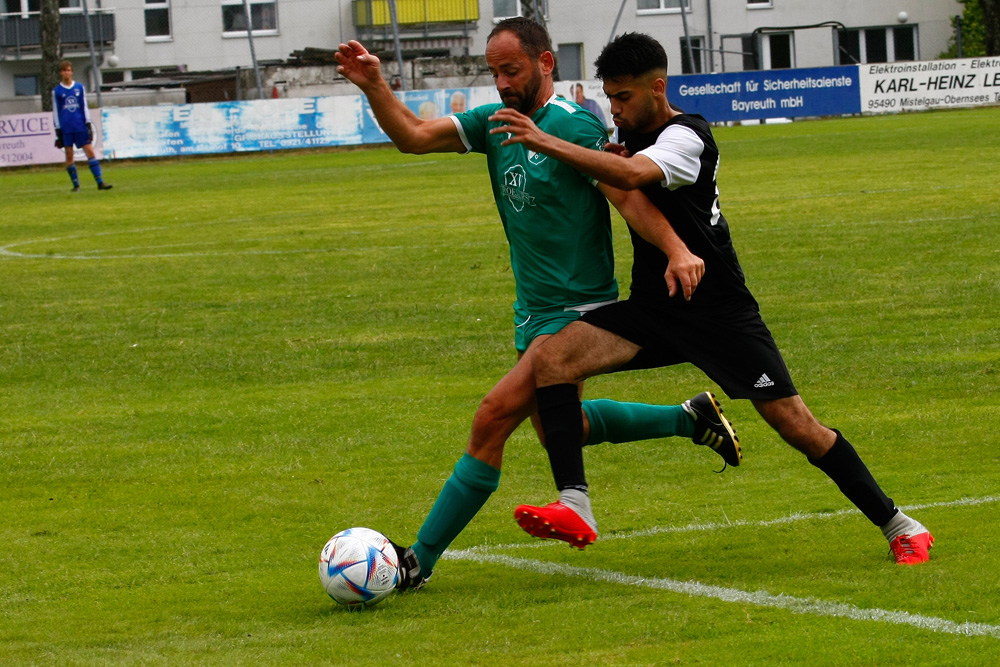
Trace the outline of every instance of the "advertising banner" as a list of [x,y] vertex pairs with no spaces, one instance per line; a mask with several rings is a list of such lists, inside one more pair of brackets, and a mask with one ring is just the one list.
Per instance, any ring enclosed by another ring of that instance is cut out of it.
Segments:
[[564,81],[554,82],[555,94],[576,103],[593,114],[604,123],[605,127],[609,129],[614,128],[610,112],[610,103],[603,90],[602,81],[581,81]]
[[[671,76],[668,80],[668,100],[686,112],[701,114],[710,122],[720,122],[911,111],[934,108],[1000,104],[1000,57],[983,58]],[[117,159],[389,143],[389,137],[382,131],[364,95],[350,95],[135,107],[111,107],[94,114],[97,156]],[[65,154],[55,147],[51,113],[0,116],[0,167],[63,162]],[[397,92],[397,97],[419,118],[432,119],[500,101],[494,86]],[[555,93],[578,103],[612,127],[610,107],[600,81],[555,81]]]
[[1000,103],[1000,57],[919,62],[907,62],[858,65],[861,84],[861,110],[865,113],[890,113],[938,108],[961,107]]
[[360,98],[356,96],[309,98],[293,98],[274,100],[260,100],[231,103],[230,117],[232,130],[233,149],[238,152],[326,146],[354,145],[362,143]]
[[[501,100],[494,86],[488,86],[476,87],[406,91],[395,94],[414,114],[423,119],[431,119],[462,112],[484,104],[497,103]],[[382,131],[366,98],[362,96],[363,112],[363,143],[387,143],[392,140]]]
[[[66,161],[64,150],[54,147],[55,136],[52,113],[34,113],[11,115],[0,117],[0,168],[7,167],[62,163]],[[97,156],[102,158],[101,123],[95,112],[93,120],[95,132],[94,149]],[[76,161],[86,161],[86,154],[81,150],[75,150],[74,157]]]
[[150,157],[347,145],[362,144],[360,96],[305,98],[141,107],[106,108],[103,112],[106,127],[105,142],[108,155],[114,158]]
[[860,113],[860,102],[857,66],[754,71],[747,72],[672,76],[668,78],[668,100],[688,113],[700,114],[710,122],[718,122],[789,117],[822,116]]

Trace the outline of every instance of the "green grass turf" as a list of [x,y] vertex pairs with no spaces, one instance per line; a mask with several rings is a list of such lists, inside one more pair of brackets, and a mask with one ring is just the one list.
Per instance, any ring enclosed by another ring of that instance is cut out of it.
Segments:
[[[73,196],[60,168],[0,172],[0,664],[333,664],[554,665],[999,664],[1000,635],[972,636],[680,593],[601,580],[608,573],[791,597],[1000,627],[998,392],[1000,388],[1000,197],[997,186],[1000,108],[719,129],[721,198],[745,272],[802,394],[821,420],[846,432],[890,496],[930,527],[938,539],[930,565],[895,567],[880,536],[823,475],[769,431],[747,402],[724,401],[744,444],[745,465],[716,476],[717,457],[680,439],[589,448],[588,473],[603,538],[584,552],[533,542],[512,521],[514,505],[554,499],[548,464],[529,426],[509,441],[500,489],[440,562],[429,587],[355,614],[334,605],[320,588],[316,571],[319,550],[330,535],[352,525],[372,526],[401,541],[411,541],[465,444],[477,402],[512,364],[512,276],[481,156],[403,156],[390,149],[105,164],[112,192],[99,193],[82,170],[83,191]],[[597,378],[588,383],[588,396],[675,404],[712,384],[686,366]],[[626,288],[631,255],[624,226],[616,222],[619,277]],[[526,565],[470,559],[468,548],[485,546],[479,556],[524,558]],[[571,567],[577,576],[543,571],[546,562]],[[666,532],[693,524],[715,524],[713,529]],[[785,523],[759,524],[798,513],[809,516]]]

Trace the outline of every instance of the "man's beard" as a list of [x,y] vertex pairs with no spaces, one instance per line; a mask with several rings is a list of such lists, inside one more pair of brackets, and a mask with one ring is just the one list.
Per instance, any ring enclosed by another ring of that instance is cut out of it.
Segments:
[[542,84],[542,76],[540,71],[537,67],[533,73],[530,81],[525,87],[523,96],[510,96],[503,100],[505,106],[512,108],[521,113],[527,115],[534,109],[537,97]]

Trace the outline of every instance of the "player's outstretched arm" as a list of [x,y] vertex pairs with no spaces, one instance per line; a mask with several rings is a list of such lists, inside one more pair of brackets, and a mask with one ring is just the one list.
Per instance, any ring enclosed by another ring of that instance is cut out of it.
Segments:
[[625,190],[632,190],[664,179],[663,172],[653,161],[641,156],[630,158],[611,152],[596,151],[553,136],[540,130],[530,118],[513,109],[504,108],[491,115],[489,120],[502,122],[506,125],[491,129],[492,134],[507,133],[512,135],[500,145],[521,143],[531,150],[543,153],[573,167],[603,183]]
[[690,300],[705,272],[705,265],[703,260],[691,252],[659,209],[639,190],[626,191],[603,184],[599,184],[600,189],[630,225],[643,239],[657,247],[666,254],[669,260],[664,278],[668,286],[668,293],[672,297],[680,291],[686,300]]
[[382,75],[379,57],[369,52],[359,41],[351,40],[346,44],[340,44],[335,57],[338,63],[337,71],[360,88],[367,98],[381,128],[401,152],[420,154],[434,152],[464,152],[466,149],[452,120],[446,117],[429,120],[420,119],[397,98]]

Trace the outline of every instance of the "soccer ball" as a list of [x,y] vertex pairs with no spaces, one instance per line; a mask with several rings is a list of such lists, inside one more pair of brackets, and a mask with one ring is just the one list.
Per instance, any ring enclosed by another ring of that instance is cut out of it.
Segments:
[[394,589],[399,578],[398,559],[394,548],[388,539],[379,532],[364,527],[356,527],[339,532],[331,538],[322,549],[319,562],[319,576],[324,589],[333,600],[348,607],[371,606],[388,596]]

